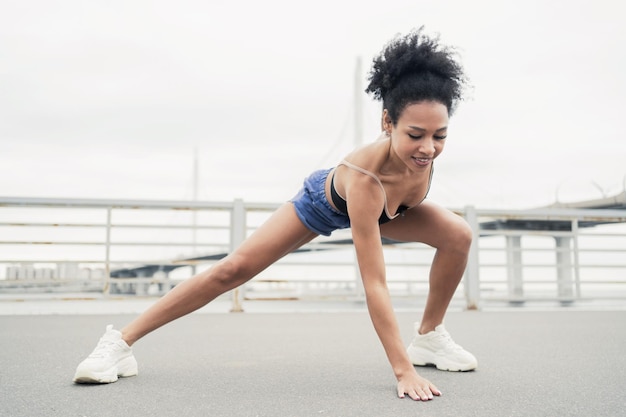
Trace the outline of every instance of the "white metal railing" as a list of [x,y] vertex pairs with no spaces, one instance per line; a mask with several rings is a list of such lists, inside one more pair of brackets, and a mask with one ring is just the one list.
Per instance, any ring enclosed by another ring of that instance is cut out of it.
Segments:
[[[0,197],[0,292],[48,291],[159,294],[232,250],[279,205],[271,203],[166,201]],[[523,303],[530,300],[552,300],[566,304],[587,299],[626,299],[626,211],[584,209],[486,210],[468,207],[455,211],[466,218],[477,236],[473,243],[463,283],[456,296],[468,308],[478,308],[491,302]],[[246,298],[363,297],[349,232],[339,231],[328,238],[320,237],[304,247],[302,252],[289,255],[232,294],[232,310],[241,310]],[[390,291],[395,295],[425,295],[428,287],[428,272],[434,251],[423,244],[390,244],[385,246]]]
[[469,207],[464,210],[464,214],[480,238],[474,240],[474,248],[466,273],[465,287],[468,307],[489,301],[506,301],[513,304],[533,300],[554,300],[567,304],[586,299],[626,299],[626,210],[571,209],[550,208],[527,210],[479,210]]

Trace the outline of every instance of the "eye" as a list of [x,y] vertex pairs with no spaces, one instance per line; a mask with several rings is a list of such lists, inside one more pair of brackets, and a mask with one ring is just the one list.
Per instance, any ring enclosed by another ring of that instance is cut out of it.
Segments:
[[417,136],[416,135],[408,134],[409,137],[414,140],[418,140],[422,138],[422,136],[421,135]]
[[447,135],[442,135],[444,136],[434,136],[434,139],[437,140],[443,140],[447,138]]

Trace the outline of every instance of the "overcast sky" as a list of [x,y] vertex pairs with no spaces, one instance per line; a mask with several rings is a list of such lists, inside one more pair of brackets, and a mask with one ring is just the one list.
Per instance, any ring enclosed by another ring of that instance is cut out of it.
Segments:
[[[451,121],[446,149],[437,161],[430,198],[450,207],[527,208],[564,200],[596,198],[623,190],[626,173],[626,147],[622,124],[626,114],[626,33],[620,1],[476,1],[454,0],[319,1],[303,2],[280,0],[255,1],[47,0],[1,1],[0,10],[0,196],[117,198],[175,200],[192,198],[194,148],[199,162],[200,200],[282,201],[291,197],[311,170],[336,164],[355,144],[353,132],[355,69],[358,56],[364,60],[359,79],[364,89],[371,60],[394,35],[425,24],[428,33],[440,33],[443,42],[457,46],[473,86],[471,99],[461,104]],[[379,129],[380,106],[364,94],[364,142],[376,139]]]

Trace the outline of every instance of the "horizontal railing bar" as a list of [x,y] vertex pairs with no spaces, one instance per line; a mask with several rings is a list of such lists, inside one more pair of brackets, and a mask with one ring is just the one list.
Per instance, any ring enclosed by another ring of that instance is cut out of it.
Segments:
[[[181,266],[187,265],[191,266],[199,263],[208,263],[215,262],[215,260],[197,260],[175,261],[156,261],[152,260],[131,260],[109,261],[112,266],[119,264],[148,265]],[[73,263],[93,263],[104,264],[104,260],[67,259],[63,260],[55,259],[32,260],[28,259],[9,259],[7,260],[0,260],[0,264],[23,263],[52,264],[72,262]],[[321,265],[319,262],[307,261],[288,261],[280,260],[273,265],[292,266],[316,266],[321,268],[328,267],[354,266],[354,263],[349,261],[341,262],[325,262]],[[431,263],[413,263],[387,262],[385,265],[393,267],[430,267]]]
[[[0,197],[0,206],[11,207],[25,207],[91,208],[140,209],[211,210],[232,210],[234,202],[218,202],[143,200],[80,199],[70,198]],[[578,221],[594,221],[598,220],[620,222],[626,222],[626,216],[622,210],[596,209],[577,209],[545,208],[543,209],[521,210],[500,210],[476,209],[476,213],[479,219],[485,217],[509,220],[521,219],[528,220],[559,220],[578,219]],[[271,203],[259,203],[243,202],[246,210],[266,211],[278,208],[281,204]],[[465,210],[456,210],[461,214]]]
[[[354,267],[354,260],[337,261],[327,262],[320,263],[319,261],[307,261],[287,260],[283,259],[278,261],[273,265],[296,266],[303,265],[308,266],[327,267],[346,266],[350,266]],[[393,261],[389,261],[385,263],[386,266],[403,267],[413,267],[417,266],[422,267],[430,267],[432,263],[428,262],[412,262],[410,263]]]
[[538,236],[555,237],[573,237],[575,232],[569,231],[541,230],[524,230],[502,229],[494,229],[496,230],[488,229],[481,229],[479,233],[483,237],[504,236],[502,237],[511,236],[517,236],[524,237],[522,236],[534,237]]
[[[228,230],[229,226],[210,225],[206,226],[159,224],[110,224],[111,229],[112,228],[151,229],[187,229],[210,230]],[[63,227],[72,228],[105,228],[108,226],[103,223],[55,223],[33,222],[26,223],[24,222],[0,222],[0,226],[5,227],[50,227],[59,228]]]
[[[606,284],[626,284],[626,279],[621,278],[613,280],[607,279],[597,280],[585,279],[581,279],[581,283],[585,285]],[[556,285],[559,281],[555,279],[549,280],[551,279],[524,278],[524,285],[529,284],[545,284]],[[480,284],[507,284],[507,278],[503,276],[502,280],[488,279],[482,279]]]
[[613,209],[581,209],[577,208],[573,209],[559,208],[543,208],[539,209],[516,210],[496,209],[476,209],[476,213],[479,220],[484,220],[485,216],[490,220],[520,220],[560,220],[577,219],[581,221],[609,220],[617,222],[626,222],[626,214],[623,210]]
[[536,288],[527,290],[522,294],[514,295],[508,295],[507,291],[499,288],[494,288],[481,292],[481,297],[485,301],[495,301],[495,300],[511,302],[524,301],[537,301],[541,300],[550,301],[573,300],[590,299],[604,300],[613,299],[619,299],[623,300],[626,295],[626,291],[622,289],[616,291],[608,285],[602,288],[598,288],[587,291],[587,295],[573,293],[569,296],[565,295],[549,295],[545,288]]
[[[58,245],[63,246],[83,246],[81,245],[90,246],[105,246],[107,242],[81,241],[0,241],[0,245],[49,245],[54,246]],[[213,247],[217,244],[211,244],[195,243],[191,242],[187,243],[155,242],[111,242],[109,246],[165,246],[180,247],[178,246],[189,247],[195,246],[198,247]]]
[[43,284],[47,283],[68,284],[101,284],[105,283],[105,280],[101,278],[87,279],[58,278],[28,278],[26,279],[8,279],[0,280],[0,286],[12,285],[21,284]]
[[625,234],[624,233],[610,232],[603,233],[597,232],[595,232],[591,230],[584,229],[579,231],[579,237],[583,238],[594,237],[599,237],[620,238],[624,238]]
[[[0,279],[0,285],[6,284],[10,285],[24,283],[93,283],[104,282],[103,278],[18,278],[16,279]],[[255,278],[248,282],[287,284],[292,283],[326,283],[331,282],[354,283],[354,279],[347,278],[309,279],[287,279]],[[120,283],[125,282],[133,283],[152,282],[182,282],[188,278],[171,278],[145,277],[112,277],[112,282],[116,282]],[[626,285],[626,280],[621,279],[611,280],[581,280],[581,284],[586,286],[597,285]],[[412,279],[388,278],[387,283],[418,284],[428,284],[428,280],[422,279]],[[527,279],[524,280],[524,285],[533,285],[537,284],[548,285],[556,285],[559,283],[554,280]],[[508,281],[504,277],[501,281],[490,279],[481,280],[481,284],[486,285],[507,285]]]
[[[197,210],[211,210],[215,211],[232,210],[235,204],[231,201],[227,202],[214,201],[208,202],[199,201],[153,200],[134,200],[100,199],[60,198],[14,197],[0,197],[0,207],[44,207],[67,208],[102,208],[125,209],[150,209]],[[244,202],[244,206],[246,210],[255,211],[268,211],[277,209],[281,204],[270,203]]]
[[[355,284],[355,281],[348,278],[344,279],[338,278],[333,279],[321,280],[307,279],[309,280],[283,280],[285,281],[277,280],[272,280],[254,279],[250,281],[250,283],[277,284],[325,284],[329,283],[350,284]],[[388,280],[387,283],[390,284],[395,284],[412,285],[414,284],[425,285],[429,284],[427,280],[418,281],[406,280],[399,280]]]
[[604,268],[612,269],[617,268],[626,268],[626,264],[587,264],[583,263],[578,265],[580,269],[591,268],[595,269]]
[[[11,207],[42,207],[75,208],[158,209],[182,209],[230,210],[234,207],[234,202],[221,202],[217,201],[207,202],[196,201],[152,200],[85,199],[69,198],[4,197],[0,197],[0,206]],[[549,220],[576,219],[583,221],[607,220],[617,222],[626,222],[626,216],[624,211],[615,209],[585,209],[544,208],[540,209],[520,210],[488,209],[476,209],[476,213],[479,219],[485,217],[500,219]],[[265,211],[277,209],[282,204],[276,203],[243,202],[245,209],[253,211]],[[464,210],[452,210],[462,214]]]
[[578,252],[579,254],[590,253],[624,253],[626,256],[626,249],[616,249],[604,248],[606,249],[599,248],[601,249],[579,249]]
[[[58,283],[70,283],[74,284],[81,283],[97,284],[106,282],[102,279],[91,279],[43,278],[40,279],[32,278],[30,279],[24,279],[0,280],[0,285],[33,284]],[[353,279],[334,278],[322,280],[308,279],[288,280],[255,278],[249,281],[251,283],[274,284],[313,284],[340,283],[355,284]],[[111,282],[120,284],[129,283],[133,284],[152,283],[179,283],[185,280],[172,278],[168,279],[147,277],[128,277],[118,278],[112,277]],[[427,280],[390,279],[387,283],[398,284],[420,284],[424,285],[429,284]]]
[[[508,251],[513,252],[520,252],[524,253],[533,252],[537,253],[546,252],[550,253],[563,252],[565,253],[574,251],[574,249],[565,247],[541,248],[529,248],[525,247],[509,248],[510,249],[502,248],[485,248],[481,247],[480,250],[484,252],[500,252],[504,253]],[[592,253],[599,252],[622,253],[626,253],[626,248],[581,248],[579,247],[577,253]]]
[[[570,264],[556,263],[531,263],[526,261],[524,264],[519,266],[519,268],[544,268],[567,267],[573,267],[575,266]],[[580,269],[589,268],[626,268],[626,264],[596,264],[580,263],[579,266]],[[480,267],[491,268],[506,268],[508,264],[504,263],[481,263]]]
[[[5,259],[0,260],[0,264],[19,264],[23,263],[34,264],[62,264],[66,263],[89,264],[104,264],[106,263],[104,259],[94,260],[96,259],[25,259]],[[144,266],[148,265],[181,266],[189,265],[190,266],[197,265],[198,261],[190,260],[181,261],[171,260],[156,261],[152,259],[147,260],[135,259],[129,260],[114,260],[109,262],[113,269],[118,269],[117,265],[135,265],[132,267],[139,265]],[[202,260],[207,263],[214,262],[213,260]],[[124,268],[120,266],[119,269]]]

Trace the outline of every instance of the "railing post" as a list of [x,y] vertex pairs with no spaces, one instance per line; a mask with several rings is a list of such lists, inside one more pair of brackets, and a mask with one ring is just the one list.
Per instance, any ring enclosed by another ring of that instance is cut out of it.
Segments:
[[108,206],[107,209],[106,227],[105,246],[105,284],[103,290],[104,296],[109,296],[111,288],[111,278],[110,257],[111,235],[112,206]]
[[572,238],[568,236],[555,236],[556,246],[557,277],[558,297],[561,304],[571,304],[574,300],[574,282],[572,276],[572,265],[570,245]]
[[[233,208],[231,214],[231,225],[230,229],[231,233],[230,246],[230,254],[246,239],[246,215],[244,203],[242,199],[235,199],[233,203]],[[243,285],[232,290],[232,295],[231,312],[243,312],[243,305],[242,307],[244,287]]]
[[524,302],[523,298],[524,294],[523,286],[522,265],[521,242],[521,236],[506,236],[506,247],[507,269],[509,303],[514,304],[523,304]]
[[576,218],[572,220],[573,245],[574,265],[574,275],[576,292],[575,294],[576,298],[580,298],[581,296],[580,268],[579,245],[579,226],[578,219]]
[[476,210],[473,206],[465,206],[465,218],[472,230],[473,237],[469,253],[468,261],[464,276],[464,287],[466,302],[466,306],[468,310],[475,310],[479,309],[480,297],[479,259],[478,241],[480,237],[480,233],[478,220]]

